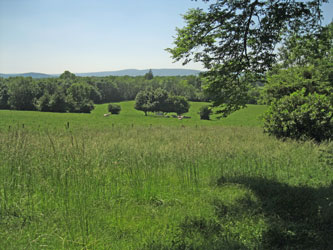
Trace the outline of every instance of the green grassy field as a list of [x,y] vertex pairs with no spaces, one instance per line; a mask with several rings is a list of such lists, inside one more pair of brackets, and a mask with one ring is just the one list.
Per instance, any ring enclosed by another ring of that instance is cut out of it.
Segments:
[[[261,106],[251,106],[234,114],[227,119],[207,121],[200,121],[197,111],[202,104],[194,102],[188,115],[193,118],[185,120],[147,116],[133,109],[133,102],[123,102],[121,114],[117,116],[103,117],[107,105],[98,105],[92,114],[62,114],[34,112],[0,111],[0,249],[328,249],[332,246],[333,218],[333,168],[329,152],[333,147],[332,143],[317,144],[310,142],[281,141],[263,134],[259,117],[267,107]],[[68,121],[71,127],[64,128]]]
[[114,126],[145,126],[149,125],[160,126],[217,126],[221,125],[240,126],[260,126],[262,122],[259,116],[266,110],[266,106],[260,105],[250,105],[247,109],[241,110],[231,115],[230,117],[218,120],[214,115],[210,121],[200,120],[198,112],[201,106],[206,104],[193,102],[191,104],[190,112],[184,115],[192,117],[188,119],[179,120],[175,118],[166,118],[155,115],[151,113],[145,118],[143,111],[138,111],[134,109],[134,101],[120,102],[122,110],[120,115],[113,115],[109,117],[104,117],[103,114],[107,113],[107,104],[97,105],[91,114],[56,113],[43,112],[25,111],[0,110],[0,129],[8,129],[9,126],[15,127],[24,125],[27,128],[31,128],[35,129],[44,128],[52,129],[57,128],[64,128],[68,121],[71,127],[79,129],[86,128],[105,129]]

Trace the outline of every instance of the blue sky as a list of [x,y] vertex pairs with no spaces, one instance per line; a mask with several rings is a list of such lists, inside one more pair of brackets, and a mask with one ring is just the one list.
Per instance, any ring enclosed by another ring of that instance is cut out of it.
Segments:
[[[60,73],[66,70],[73,72],[90,72],[116,70],[131,68],[141,69],[156,68],[179,68],[202,69],[201,65],[192,63],[184,66],[179,63],[174,63],[164,48],[172,47],[173,37],[176,33],[175,28],[184,26],[181,14],[185,13],[189,8],[204,7],[208,5],[201,1],[181,0],[0,0],[0,73],[9,73],[37,72],[48,73]],[[324,4],[325,24],[333,19],[333,3]]]

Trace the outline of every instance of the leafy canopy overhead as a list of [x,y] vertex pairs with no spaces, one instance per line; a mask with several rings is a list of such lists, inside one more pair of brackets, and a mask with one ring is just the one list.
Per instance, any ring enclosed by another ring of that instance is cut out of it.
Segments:
[[[183,16],[186,24],[184,28],[177,28],[177,34],[174,41],[175,47],[166,49],[176,61],[182,60],[184,65],[192,60],[203,63],[204,67],[210,71],[205,73],[206,79],[206,90],[211,96],[215,106],[221,106],[220,113],[225,116],[231,112],[245,106],[244,100],[248,88],[245,77],[249,72],[261,75],[268,70],[276,61],[276,46],[281,43],[292,34],[309,34],[317,32],[320,26],[321,14],[320,5],[328,0],[311,0],[307,1],[285,0],[217,0],[212,3],[206,11],[199,9],[191,9]],[[208,3],[209,0],[202,0]]]
[[267,81],[263,93],[263,98],[266,103],[270,104],[272,101],[280,99],[304,88],[306,89],[306,94],[315,93],[322,94],[327,96],[332,95],[333,91],[333,21],[329,25],[322,27],[319,33],[317,34],[302,36],[291,36],[286,42],[284,46],[280,48],[279,61],[267,74]]

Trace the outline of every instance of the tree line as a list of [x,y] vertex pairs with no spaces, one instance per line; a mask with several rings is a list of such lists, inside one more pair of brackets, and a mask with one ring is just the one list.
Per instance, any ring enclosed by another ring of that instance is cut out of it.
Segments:
[[170,77],[154,76],[149,72],[144,76],[133,77],[129,76],[88,77],[79,77],[69,71],[65,71],[59,78],[38,79],[34,79],[30,77],[13,77],[6,79],[0,77],[0,109],[29,110],[35,110],[53,112],[81,112],[88,113],[94,108],[93,104],[97,104],[115,102],[130,100],[134,100],[140,91],[162,89],[174,96],[182,96],[188,100],[193,101],[206,101],[209,99],[204,93],[202,89],[202,82],[200,76],[174,76]]

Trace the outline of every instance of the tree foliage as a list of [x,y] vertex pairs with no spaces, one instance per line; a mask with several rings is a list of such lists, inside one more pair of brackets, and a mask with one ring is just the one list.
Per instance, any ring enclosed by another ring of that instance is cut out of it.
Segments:
[[206,105],[204,106],[202,106],[199,111],[200,119],[205,120],[210,120],[210,116],[212,113],[211,107],[210,107]]
[[37,100],[35,106],[37,110],[42,111],[48,112],[51,111],[50,102],[51,97],[49,93],[47,91],[44,95]]
[[[265,123],[264,127],[265,131],[278,137],[289,137],[294,139],[307,138],[319,141],[333,138],[333,48],[327,44],[333,45],[333,27],[332,23],[321,30],[320,34],[299,38],[291,37],[286,46],[281,48],[281,62],[268,74],[267,81],[264,91],[264,95],[266,103],[271,103],[271,107],[264,117]],[[301,44],[307,44],[302,48]],[[324,40],[316,40],[320,38]]]
[[0,109],[9,109],[10,107],[8,101],[9,98],[8,87],[4,81],[4,79],[2,78],[0,78]]
[[[0,109],[16,109],[25,110],[25,109],[55,112],[89,112],[93,109],[93,104],[116,102],[127,100],[134,100],[139,92],[148,89],[153,91],[160,89],[167,92],[169,96],[184,96],[186,100],[197,101],[206,101],[209,99],[203,92],[201,87],[202,83],[200,76],[156,76],[152,79],[148,80],[143,76],[117,76],[95,77],[80,77],[76,76],[69,71],[65,71],[59,78],[52,78],[36,79],[20,77],[0,78]],[[153,98],[157,98],[157,91],[155,97]],[[158,98],[162,98],[163,94],[161,91],[162,96]]]
[[265,132],[272,134],[280,138],[284,138],[286,137],[294,139],[313,139],[317,141],[321,141],[331,139],[333,138],[333,100],[332,96],[322,95],[315,93],[307,94],[305,87],[301,90],[295,92],[276,101],[270,106],[269,110],[265,115],[265,122],[264,126]]
[[58,88],[52,95],[50,99],[49,106],[51,111],[54,112],[66,112],[68,104],[67,106],[66,98],[65,94],[62,89]]
[[9,97],[8,100],[8,104],[12,109],[25,110],[34,110],[36,109],[34,103],[36,95],[37,90],[37,86],[31,77],[23,78],[25,77],[16,77],[18,78],[13,78],[13,79],[10,85],[8,85],[8,93]]
[[312,93],[316,92],[316,93],[328,95],[333,93],[333,81],[329,77],[333,72],[333,67],[329,68],[324,65],[318,66],[310,65],[305,67],[298,66],[290,67],[286,69],[280,69],[274,72],[271,72],[267,77],[267,83],[264,88],[264,92],[263,94],[265,102],[269,104],[274,101],[282,98],[304,88],[306,89],[306,94]]
[[333,91],[333,22],[322,28],[318,34],[299,36],[291,36],[283,47],[280,48],[279,61],[267,75],[267,83],[264,88],[264,101],[269,104],[274,100],[279,99],[296,91],[306,88],[307,93],[315,93],[330,95]]
[[189,103],[188,102],[185,97],[181,96],[169,96],[164,105],[164,109],[163,107],[160,111],[167,113],[175,112],[177,115],[181,115],[188,112],[190,107]]
[[66,71],[60,75],[59,78],[61,79],[70,80],[74,80],[76,77],[76,75],[68,71]]
[[190,106],[188,102],[185,97],[179,96],[174,96],[162,89],[159,88],[154,90],[150,89],[147,89],[138,93],[135,100],[135,109],[145,112],[146,117],[148,112],[158,112],[169,113],[174,112],[179,115],[188,112]]
[[121,106],[117,104],[109,104],[108,107],[108,111],[112,114],[119,114],[121,110]]
[[306,34],[304,35],[294,34],[288,38],[283,46],[279,50],[279,67],[284,68],[299,66],[304,67],[310,65],[314,65],[315,67],[319,67],[323,65],[323,63],[333,62],[333,22],[332,22],[326,26],[320,28],[318,33],[312,34]]
[[92,100],[90,99],[92,88],[88,84],[84,83],[73,83],[67,90],[67,104],[70,112],[89,113],[94,108]]
[[152,100],[151,102],[152,96],[152,92],[148,90],[143,90],[139,92],[138,93],[135,99],[135,109],[142,111],[146,114],[144,115],[147,116],[147,113],[153,111],[152,106]]
[[240,108],[245,106],[246,102],[244,97],[247,93],[248,86],[246,81],[239,79],[249,72],[255,73],[259,79],[276,61],[276,45],[283,42],[291,34],[310,34],[317,31],[320,26],[321,10],[320,5],[328,0],[312,0],[308,1],[284,0],[269,1],[251,0],[244,1],[232,0],[218,0],[209,6],[207,11],[200,9],[191,9],[184,15],[185,27],[177,29],[177,35],[174,42],[175,47],[167,49],[176,61],[182,60],[184,64],[192,60],[203,63],[204,67],[209,70],[204,74],[206,76],[205,87],[206,92],[212,97],[215,106],[223,106],[219,112],[224,116]]
[[152,80],[154,76],[151,69],[144,75],[144,78],[147,80]]

